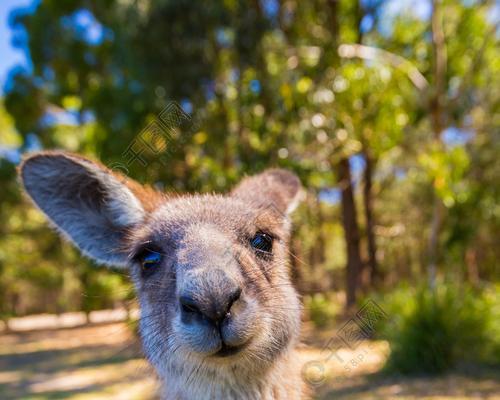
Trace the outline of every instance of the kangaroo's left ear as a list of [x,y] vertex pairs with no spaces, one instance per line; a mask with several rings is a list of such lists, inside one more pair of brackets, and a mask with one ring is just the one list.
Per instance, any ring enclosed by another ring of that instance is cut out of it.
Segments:
[[302,187],[299,178],[292,172],[282,169],[268,169],[261,173],[244,179],[240,183],[231,193],[232,196],[251,203],[261,208],[266,208],[271,207],[283,214],[288,214],[295,210],[301,199],[303,194]]
[[100,263],[115,266],[128,266],[128,254],[124,244],[129,231],[142,223],[145,217],[145,206],[140,200],[142,189],[138,183],[120,177],[103,166],[78,155],[62,152],[40,152],[27,157],[20,166],[19,174],[26,192],[37,206],[48,218],[63,236],[71,241],[86,255]]

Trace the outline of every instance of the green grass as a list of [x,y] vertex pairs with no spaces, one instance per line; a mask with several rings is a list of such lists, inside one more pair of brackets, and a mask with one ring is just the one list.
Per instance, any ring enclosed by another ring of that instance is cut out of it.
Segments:
[[385,296],[382,302],[383,309],[389,314],[389,320],[381,326],[379,332],[381,337],[390,341],[391,353],[386,366],[387,370],[408,374],[439,374],[447,371],[462,363],[471,363],[500,364],[500,349],[498,305],[498,288],[491,287],[481,291],[473,288],[441,284],[433,291],[425,287],[417,288],[403,287]]

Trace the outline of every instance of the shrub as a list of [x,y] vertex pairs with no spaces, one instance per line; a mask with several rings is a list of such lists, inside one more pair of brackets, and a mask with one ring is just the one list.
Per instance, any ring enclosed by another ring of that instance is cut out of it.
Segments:
[[315,293],[317,294],[305,296],[304,303],[310,319],[316,327],[323,328],[332,324],[339,313],[340,313],[341,307],[340,303],[335,299],[333,294],[325,293]]
[[423,287],[416,289],[402,288],[388,295],[381,302],[390,319],[379,330],[381,336],[390,342],[391,353],[386,366],[390,371],[397,371],[405,374],[414,373],[434,374],[441,373],[464,361],[498,363],[499,350],[498,287],[482,291],[450,285],[441,285],[433,291]]

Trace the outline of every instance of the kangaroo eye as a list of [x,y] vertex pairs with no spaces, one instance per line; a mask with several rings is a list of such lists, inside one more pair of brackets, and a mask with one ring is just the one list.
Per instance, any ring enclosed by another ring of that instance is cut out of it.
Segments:
[[265,233],[259,232],[251,239],[250,243],[252,247],[256,250],[261,251],[267,253],[272,253],[272,250],[273,238],[269,235]]
[[146,249],[142,255],[141,256],[141,267],[143,272],[148,274],[151,273],[159,267],[162,260],[162,256],[159,252],[151,250]]

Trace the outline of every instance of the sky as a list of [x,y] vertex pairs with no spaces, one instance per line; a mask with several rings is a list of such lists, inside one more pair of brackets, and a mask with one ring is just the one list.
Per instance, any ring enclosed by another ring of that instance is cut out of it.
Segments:
[[4,92],[4,87],[10,70],[16,66],[21,66],[29,70],[31,68],[31,64],[23,49],[15,47],[12,42],[14,36],[14,32],[9,23],[10,20],[9,16],[14,9],[28,7],[32,9],[36,6],[39,0],[2,0],[0,3],[0,97]]
[[[26,50],[15,46],[13,40],[15,33],[11,26],[12,14],[13,10],[21,8],[27,8],[34,11],[41,0],[0,0],[0,97],[4,94],[6,89],[5,86],[8,80],[9,72],[14,67],[22,67],[30,72],[31,68],[31,62]],[[68,18],[66,22],[77,28],[77,35],[89,43],[96,44],[103,40],[104,35],[111,33],[105,31],[101,25],[93,18],[92,14],[85,10],[80,10]],[[387,16],[386,21],[391,20],[391,15],[397,14],[402,9],[409,8],[422,18],[428,17],[430,4],[429,0],[388,0],[385,6],[384,14]],[[278,3],[274,0],[266,0],[262,2],[267,12],[271,15],[275,12]],[[363,21],[368,29],[371,21]],[[388,35],[390,30],[386,25]],[[369,4],[370,0],[363,0]],[[379,28],[384,31],[384,26]]]
[[[23,39],[22,32],[15,32],[12,25],[13,10],[20,9],[27,9],[33,12],[41,0],[0,0],[0,98],[8,88],[9,76],[12,72],[13,68],[20,67],[28,71],[32,70],[31,61],[27,49],[15,45],[14,41],[15,37]],[[112,38],[112,32],[101,25],[88,10],[82,8],[63,18],[61,22],[68,25],[74,32],[75,38],[85,41],[88,45],[97,45],[107,38]],[[382,34],[390,35],[393,18],[401,12],[410,12],[422,19],[428,19],[431,12],[431,0],[387,0],[381,10],[383,17],[378,28]],[[461,145],[467,142],[471,137],[470,133],[461,131],[450,126],[442,137],[447,145]],[[279,3],[275,0],[262,0],[266,12],[272,17],[275,13]],[[351,163],[354,171],[361,171],[364,167],[360,161],[353,157]],[[362,21],[362,29],[370,29],[372,21]],[[255,81],[251,89],[257,92],[260,91],[259,81]],[[71,114],[62,116],[70,118],[59,122],[71,123]],[[500,13],[500,7],[496,7],[494,20]],[[335,197],[339,194],[325,193],[325,196]],[[366,6],[373,0],[361,0]],[[476,0],[462,0],[466,2],[473,2]]]
[[[10,71],[15,67],[21,67],[31,72],[32,67],[30,58],[27,49],[21,48],[15,45],[14,40],[16,36],[21,39],[25,39],[22,31],[15,32],[12,25],[12,11],[18,9],[23,9],[34,12],[41,0],[0,0],[0,96],[5,93]],[[61,23],[73,31],[75,38],[84,41],[90,45],[97,45],[107,38],[112,38],[112,32],[101,25],[87,9],[82,8],[77,10],[73,13],[61,19]]]

